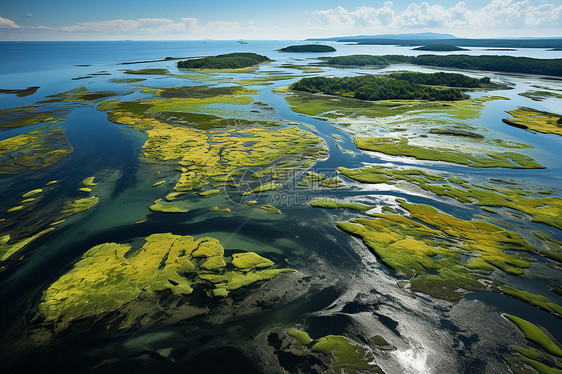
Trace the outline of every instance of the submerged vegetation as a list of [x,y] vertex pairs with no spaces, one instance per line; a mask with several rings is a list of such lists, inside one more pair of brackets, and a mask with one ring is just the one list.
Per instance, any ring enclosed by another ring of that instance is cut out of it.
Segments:
[[225,54],[181,61],[177,62],[177,67],[181,69],[237,69],[249,67],[270,61],[268,57],[252,53],[231,53]]
[[415,56],[393,55],[351,55],[325,58],[325,64],[339,66],[387,66],[391,64],[398,64],[405,63],[417,65],[470,70],[481,70],[511,73],[537,74],[541,75],[562,76],[562,59],[541,59],[525,57],[503,56],[490,56],[484,55],[480,56],[464,55],[425,55]]

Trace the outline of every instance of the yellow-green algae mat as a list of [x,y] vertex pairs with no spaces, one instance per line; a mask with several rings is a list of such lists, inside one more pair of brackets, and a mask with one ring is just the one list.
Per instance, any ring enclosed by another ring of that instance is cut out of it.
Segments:
[[562,116],[557,114],[546,112],[524,107],[514,110],[506,112],[516,118],[506,118],[502,120],[505,123],[512,126],[535,131],[548,134],[562,135]]
[[[4,233],[0,233],[0,263],[7,260],[26,246],[40,237],[56,229],[55,227],[63,222],[70,217],[88,210],[95,206],[99,201],[99,197],[95,196],[91,197],[65,201],[62,206],[60,212],[56,217],[54,221],[49,222],[48,219],[38,226],[44,228],[34,234],[26,237],[21,237],[21,233],[16,232]],[[50,191],[44,191],[41,187],[27,192],[22,195],[23,198],[29,198],[30,203],[34,201],[36,196]],[[31,209],[30,207],[18,206],[16,212],[24,209]],[[50,181],[45,186],[49,186],[58,182]],[[14,207],[6,211],[9,212],[14,212]],[[27,200],[21,201],[23,203]],[[45,228],[47,224],[49,227]]]
[[38,129],[0,141],[0,174],[6,174],[17,173],[32,170],[42,169],[54,164],[61,160],[73,151],[72,147],[64,134],[62,129],[54,129],[50,130],[45,126]]
[[208,285],[210,294],[217,297],[225,297],[230,292],[257,282],[272,279],[281,273],[295,271],[291,269],[269,269],[274,263],[252,252],[234,254],[229,267],[224,260],[224,250],[219,241],[210,237],[195,239],[191,236],[183,236],[163,233],[148,235],[142,248],[132,252],[131,244],[106,243],[95,246],[85,253],[69,272],[63,275],[45,291],[38,310],[47,322],[54,322],[57,329],[65,328],[72,320],[95,316],[116,310],[141,296],[149,297],[158,292],[170,291],[177,296],[190,295],[196,285]]
[[[373,357],[367,350],[355,342],[344,336],[336,335],[329,335],[316,339],[312,339],[307,332],[291,328],[285,333],[292,338],[291,344],[300,356],[313,356],[318,353],[329,356],[331,362],[328,369],[330,373],[343,373],[352,374],[365,373],[384,374],[381,368],[373,362]],[[309,348],[312,343],[314,344]]]
[[519,153],[511,152],[488,152],[483,156],[473,153],[466,153],[459,150],[454,150],[442,148],[429,148],[424,146],[408,144],[408,138],[367,137],[355,138],[356,147],[363,150],[379,152],[395,156],[407,156],[422,160],[441,161],[455,163],[472,167],[481,168],[490,168],[495,167],[525,169],[540,169],[545,167],[537,163],[533,158]]
[[[508,254],[504,250],[511,250],[535,252],[535,248],[526,243],[519,234],[486,222],[463,220],[438,211],[432,207],[420,204],[410,204],[400,200],[401,206],[409,212],[410,217],[394,214],[373,214],[374,219],[354,219],[349,222],[336,222],[337,226],[344,231],[361,238],[368,247],[372,249],[385,265],[389,266],[401,275],[411,278],[411,291],[424,293],[444,300],[455,301],[462,299],[464,292],[459,290],[471,291],[482,290],[486,288],[479,280],[497,268],[514,275],[522,275],[525,268],[530,266],[530,259],[525,256]],[[468,256],[471,260],[464,260]]]
[[113,102],[108,102],[100,104],[100,109],[109,110],[109,119],[114,122],[131,126],[148,134],[148,139],[144,145],[141,160],[147,162],[177,163],[181,174],[174,187],[175,191],[186,191],[200,188],[212,182],[213,178],[227,175],[239,168],[255,167],[267,165],[278,159],[289,157],[296,158],[299,163],[295,164],[295,168],[306,165],[326,155],[327,148],[321,138],[297,127],[277,127],[268,122],[268,127],[257,123],[252,125],[246,124],[241,128],[222,128],[211,130],[202,130],[189,127],[169,125],[156,119],[152,113],[146,112],[147,108],[141,107],[138,111],[143,113],[133,113],[131,108],[134,104],[151,106],[147,104],[131,102],[121,104]]
[[489,185],[472,185],[462,178],[456,177],[450,177],[446,179],[440,175],[430,174],[419,169],[400,169],[377,165],[355,169],[338,168],[338,172],[354,180],[365,183],[377,183],[394,184],[398,181],[404,181],[412,183],[425,190],[440,196],[448,196],[460,202],[490,207],[503,207],[518,210],[531,216],[531,221],[541,223],[562,229],[562,199],[555,197],[542,197],[538,198],[528,197],[532,193],[513,186],[505,187],[500,187]]
[[311,159],[316,154],[324,149],[319,146],[321,139],[304,130],[294,127],[287,127],[278,129],[264,128],[252,128],[244,130],[228,130],[224,132],[211,132],[181,127],[176,127],[163,124],[147,131],[149,137],[143,147],[143,157],[148,160],[164,162],[175,161],[181,168],[181,174],[174,188],[178,191],[185,191],[200,188],[210,183],[210,178],[228,174],[239,168],[256,166],[267,165],[279,158],[293,155],[307,159]]
[[504,317],[515,324],[523,334],[526,340],[533,343],[538,349],[534,347],[525,345],[512,347],[515,352],[517,352],[515,356],[507,360],[513,372],[517,374],[535,373],[535,371],[530,371],[526,368],[526,364],[532,367],[540,374],[562,374],[562,350],[560,347],[560,343],[556,341],[548,331],[542,329],[530,322],[526,320],[510,314],[503,314]]

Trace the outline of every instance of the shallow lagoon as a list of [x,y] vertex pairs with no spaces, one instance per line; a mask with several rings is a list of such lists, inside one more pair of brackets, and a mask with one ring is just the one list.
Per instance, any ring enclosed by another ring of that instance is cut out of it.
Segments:
[[[398,185],[364,184],[345,178],[346,186],[334,189],[298,186],[304,171],[291,172],[280,190],[256,195],[257,206],[235,204],[226,193],[204,199],[189,191],[179,200],[190,212],[178,214],[151,213],[147,207],[170,192],[178,177],[177,165],[138,161],[147,133],[107,120],[107,113],[95,109],[98,102],[51,103],[52,108],[63,108],[66,119],[58,124],[75,151],[48,168],[14,175],[0,175],[1,222],[0,231],[24,231],[41,217],[26,213],[12,221],[5,211],[18,204],[24,192],[43,187],[50,180],[58,181],[31,210],[55,215],[62,201],[87,197],[77,190],[85,178],[95,175],[98,185],[91,187],[100,200],[91,210],[72,216],[1,265],[0,282],[2,341],[7,356],[16,357],[7,367],[34,369],[35,357],[41,357],[41,366],[65,372],[82,368],[89,372],[120,371],[128,366],[143,371],[162,369],[173,372],[189,369],[216,371],[237,364],[251,372],[277,372],[297,367],[304,370],[317,360],[329,368],[330,357],[308,352],[306,360],[273,343],[275,334],[287,343],[286,328],[306,330],[315,340],[328,335],[342,335],[366,348],[384,372],[459,372],[476,373],[509,372],[507,361],[513,354],[512,347],[529,345],[514,325],[502,318],[501,313],[513,314],[545,327],[557,340],[562,340],[559,317],[508,296],[488,291],[470,293],[458,303],[451,303],[405,289],[408,281],[380,262],[364,244],[336,228],[332,223],[365,216],[355,211],[312,208],[306,204],[314,197],[325,196],[373,205],[379,214],[382,206],[398,207],[397,198],[432,206],[460,219],[481,219],[521,233],[534,245],[544,245],[530,233],[534,230],[560,240],[562,233],[557,228],[530,222],[526,215],[503,208],[490,215],[479,207],[432,194],[409,184]],[[212,106],[213,114],[225,110],[225,117],[278,121],[308,131],[324,140],[330,154],[319,158],[311,169],[334,177],[337,167],[356,168],[369,164],[416,168],[432,173],[462,177],[477,185],[491,177],[507,180],[526,190],[550,191],[552,197],[561,197],[560,141],[556,135],[537,134],[502,124],[507,111],[522,106],[559,113],[560,99],[552,98],[537,102],[518,95],[541,86],[560,93],[562,82],[550,79],[467,72],[468,76],[487,76],[515,86],[510,90],[471,93],[472,97],[499,95],[511,100],[485,101],[482,111],[464,122],[502,139],[528,144],[535,148],[520,151],[548,168],[527,170],[499,168],[482,169],[360,151],[354,146],[354,126],[335,126],[325,118],[314,118],[293,112],[282,93],[271,92],[305,76],[323,74],[339,76],[400,70],[432,72],[437,70],[417,67],[395,66],[380,70],[323,68],[325,73],[307,73],[280,65],[315,63],[314,56],[275,52],[289,42],[208,42],[187,42],[0,43],[9,56],[0,63],[3,88],[41,87],[33,96],[0,95],[0,109],[30,105],[53,95],[83,86],[90,91],[118,91],[124,102],[152,97],[138,85],[159,88],[187,85],[223,84],[276,74],[295,75],[289,80],[272,80],[270,85],[245,86],[259,91],[249,96],[275,109],[266,111],[255,105]],[[191,306],[209,309],[206,314],[190,318],[170,306],[170,296],[162,295],[150,305],[136,305],[148,316],[129,329],[118,328],[122,317],[110,313],[95,320],[81,320],[53,337],[51,327],[36,316],[43,291],[71,268],[89,248],[102,243],[131,243],[138,248],[149,234],[164,233],[218,238],[229,257],[233,252],[252,251],[296,271],[231,293],[227,299],[209,298],[204,291],[196,291],[187,299]],[[232,51],[253,51],[275,60],[248,73],[224,73],[195,79],[170,75],[141,75],[145,82],[115,83],[110,80],[137,77],[123,72],[127,69],[166,68],[173,74],[187,74],[176,69],[174,61],[119,66],[120,62],[225,53]],[[543,296],[560,305],[562,297],[550,290],[561,283],[559,263],[531,254],[536,260],[522,277],[495,271],[494,280]],[[415,54],[407,48],[339,45],[337,54]],[[0,140],[23,134],[45,124],[0,130]],[[516,55],[559,58],[562,52],[519,50]],[[369,338],[381,334],[395,350],[378,349]],[[272,204],[283,214],[271,214],[258,206]],[[89,75],[105,70],[112,75]],[[425,115],[440,118],[439,112]],[[166,184],[151,187],[162,179]],[[165,307],[156,311],[154,303]]]

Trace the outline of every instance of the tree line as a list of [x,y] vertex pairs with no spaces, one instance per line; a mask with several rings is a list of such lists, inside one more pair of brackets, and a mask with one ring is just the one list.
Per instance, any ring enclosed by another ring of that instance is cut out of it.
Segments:
[[442,86],[462,88],[479,88],[489,86],[491,82],[489,77],[478,78],[474,78],[458,73],[451,73],[439,72],[430,74],[415,72],[401,72],[397,73],[392,73],[387,75],[387,77],[403,80],[413,83],[428,85]]
[[452,88],[440,89],[410,82],[406,80],[370,75],[364,75],[354,77],[336,78],[320,77],[304,78],[292,84],[289,89],[299,91],[314,92],[312,93],[320,92],[325,94],[341,96],[370,101],[398,99],[407,100],[439,100],[448,101],[461,100],[469,97],[458,89]]
[[422,55],[418,56],[388,55],[375,56],[369,55],[351,55],[349,56],[341,56],[328,58],[324,58],[325,63],[329,65],[354,66],[387,66],[391,64],[404,63],[419,65],[461,69],[470,70],[481,70],[503,72],[558,76],[562,76],[562,59],[540,59],[525,57],[503,56],[496,55],[488,56],[456,55]]

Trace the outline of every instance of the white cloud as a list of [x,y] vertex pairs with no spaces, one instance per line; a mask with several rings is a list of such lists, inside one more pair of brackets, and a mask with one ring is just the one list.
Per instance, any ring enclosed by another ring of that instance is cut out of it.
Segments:
[[15,29],[21,27],[18,25],[13,21],[7,18],[0,17],[0,28],[11,28]]
[[131,20],[120,19],[95,22],[85,22],[70,26],[66,26],[58,28],[60,31],[73,32],[116,33],[127,32],[150,33],[184,32],[188,30],[184,23],[177,23],[169,19],[157,18],[141,18],[143,19]]
[[29,13],[25,14],[24,13],[23,17],[29,17],[29,18],[33,17],[33,14]]
[[350,28],[379,28],[383,27],[398,28],[431,28],[446,27],[450,28],[473,27],[499,28],[504,27],[538,27],[559,26],[561,23],[562,5],[545,4],[537,6],[532,6],[528,0],[517,1],[511,0],[494,0],[480,9],[470,11],[463,0],[452,6],[447,8],[437,4],[430,4],[426,2],[416,3],[410,3],[405,10],[398,12],[393,9],[393,3],[389,1],[379,8],[368,7],[364,6],[350,11],[341,6],[325,10],[317,10],[313,14],[318,24],[328,26],[342,26]]
[[232,36],[231,32],[242,31],[248,31],[256,28],[252,25],[242,26],[239,22],[221,21],[210,21],[204,24],[197,18],[182,18],[177,22],[169,19],[161,18],[143,18],[139,19],[121,19],[79,23],[74,25],[49,28],[52,30],[67,33],[82,33],[95,34],[143,36],[154,35],[165,35],[179,37],[196,37],[200,38],[213,37],[214,35],[225,36]]

